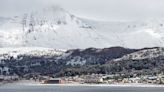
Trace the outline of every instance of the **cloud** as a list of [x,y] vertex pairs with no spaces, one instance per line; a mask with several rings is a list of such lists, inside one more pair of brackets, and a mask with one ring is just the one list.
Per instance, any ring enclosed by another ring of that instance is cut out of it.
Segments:
[[3,16],[11,15],[15,15],[19,13],[26,12],[33,10],[41,9],[47,7],[54,5],[59,5],[61,6],[72,13],[79,16],[92,18],[108,20],[113,19],[131,19],[153,17],[160,17],[164,16],[164,0],[0,0],[0,15]]

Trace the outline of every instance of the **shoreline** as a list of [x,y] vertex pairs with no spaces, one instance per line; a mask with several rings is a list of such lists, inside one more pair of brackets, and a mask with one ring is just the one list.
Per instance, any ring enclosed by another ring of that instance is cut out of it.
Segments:
[[0,86],[6,85],[7,84],[11,84],[15,82],[13,81],[1,81],[0,84]]
[[29,85],[33,86],[31,85],[36,86],[83,86],[86,87],[84,86],[89,87],[164,87],[164,85],[148,84],[26,84]]
[[145,88],[149,87],[147,88],[156,87],[154,88],[159,87],[164,87],[164,85],[156,84],[151,84],[137,83],[126,83],[122,84],[124,83],[109,84],[86,84],[74,83],[70,83],[66,84],[68,83],[64,84],[42,84],[41,82],[37,82],[29,80],[23,80],[15,82],[11,83],[8,83],[4,85],[14,85],[12,84],[16,85],[29,86],[75,86],[90,87],[145,87]]

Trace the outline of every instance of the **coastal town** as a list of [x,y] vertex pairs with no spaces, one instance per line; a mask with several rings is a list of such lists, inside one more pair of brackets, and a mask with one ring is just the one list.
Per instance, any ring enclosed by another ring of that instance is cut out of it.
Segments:
[[23,77],[20,77],[16,75],[8,76],[4,75],[0,75],[0,84],[11,83],[18,82],[22,80],[29,80],[42,84],[125,84],[129,83],[146,84],[154,84],[163,85],[164,83],[164,75],[162,74],[156,75],[152,75],[138,76],[127,76],[126,78],[124,74],[115,74],[111,75],[103,74],[89,74],[87,75],[82,75],[72,76],[66,77],[68,76],[57,78],[56,78],[52,76],[48,76],[34,75],[27,75]]

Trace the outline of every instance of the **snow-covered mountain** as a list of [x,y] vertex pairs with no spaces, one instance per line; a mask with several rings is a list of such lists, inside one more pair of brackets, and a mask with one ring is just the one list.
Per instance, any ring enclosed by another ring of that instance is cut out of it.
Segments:
[[101,47],[102,44],[109,46],[109,44],[102,39],[101,40],[99,34],[97,34],[95,30],[92,29],[92,27],[83,22],[78,18],[59,7],[54,7],[52,8],[44,9],[43,11],[39,12],[33,12],[29,14],[25,14],[22,16],[16,16],[6,21],[2,24],[0,26],[0,32],[1,46],[4,47],[9,47],[13,46],[15,47],[20,46],[18,47],[25,46],[44,47],[48,47],[60,49],[80,48],[94,47]]
[[164,21],[162,20],[150,19],[139,21],[140,20],[134,21],[113,21],[107,22],[91,20],[89,19],[79,18],[71,14],[63,9],[59,7],[52,7],[50,8],[44,9],[41,11],[37,11],[29,13],[25,13],[25,14],[19,16],[15,16],[11,18],[6,18],[0,17],[0,46],[3,47],[22,47],[26,46],[35,47],[43,47],[61,49],[68,49],[85,48],[92,47],[101,48],[113,46],[121,46],[131,48],[140,48],[147,47],[164,46]]

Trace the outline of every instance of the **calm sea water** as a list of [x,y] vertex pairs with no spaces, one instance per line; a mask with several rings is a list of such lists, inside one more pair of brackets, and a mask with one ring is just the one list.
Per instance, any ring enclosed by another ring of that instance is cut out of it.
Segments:
[[164,88],[160,87],[162,88],[150,88],[136,87],[138,88],[134,87],[136,88],[128,87],[107,87],[99,86],[101,87],[95,86],[65,86],[49,85],[36,85],[38,86],[32,85],[25,85],[27,86],[23,85],[6,85],[4,86],[0,86],[0,92],[164,92]]

